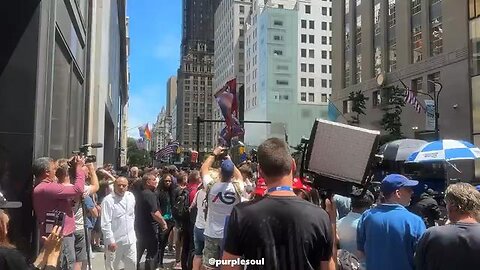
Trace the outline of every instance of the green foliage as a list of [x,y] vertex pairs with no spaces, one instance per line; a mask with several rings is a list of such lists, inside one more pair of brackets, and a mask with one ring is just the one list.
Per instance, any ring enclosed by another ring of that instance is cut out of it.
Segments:
[[381,127],[388,133],[383,140],[390,141],[404,138],[403,134],[401,130],[402,125],[401,120],[401,115],[403,108],[405,105],[405,99],[404,90],[399,88],[397,85],[392,87],[384,88],[382,92],[383,94],[382,100],[386,101],[385,102],[382,108],[384,112],[381,122]]
[[362,91],[352,92],[354,91],[350,92],[348,100],[352,102],[352,112],[357,113],[350,118],[352,118],[349,122],[354,125],[359,125],[360,121],[360,115],[365,115],[366,103],[366,102],[369,98],[364,95]]
[[147,151],[142,149],[138,149],[137,145],[136,144],[136,139],[132,138],[128,138],[127,143],[127,152],[128,164],[131,166],[135,166],[142,167],[151,165],[151,160],[150,153]]

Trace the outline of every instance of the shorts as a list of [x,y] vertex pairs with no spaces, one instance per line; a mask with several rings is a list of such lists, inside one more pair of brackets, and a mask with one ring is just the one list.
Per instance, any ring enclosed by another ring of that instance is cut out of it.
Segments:
[[213,265],[210,265],[209,260],[213,258],[213,259],[218,260],[221,256],[220,251],[222,238],[211,238],[207,236],[205,236],[205,243],[203,251],[203,265],[207,267],[213,267]]
[[202,256],[203,254],[205,243],[204,229],[200,229],[195,226],[194,229],[194,239],[195,255],[198,256]]
[[101,233],[101,224],[100,215],[96,220],[95,224],[94,225],[93,231],[98,232],[96,233]]
[[78,231],[74,233],[75,241],[74,248],[75,246],[75,261],[78,262],[83,262],[87,261],[87,253],[85,237],[84,231]]

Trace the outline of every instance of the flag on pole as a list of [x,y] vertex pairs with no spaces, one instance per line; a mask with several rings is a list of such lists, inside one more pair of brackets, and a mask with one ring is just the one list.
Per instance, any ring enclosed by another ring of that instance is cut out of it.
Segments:
[[405,102],[411,104],[417,112],[417,113],[421,113],[421,111],[423,108],[421,104],[418,100],[414,92],[400,79],[399,80],[400,82],[403,86],[405,90]]
[[142,126],[138,127],[139,132],[139,136],[144,139],[147,140],[151,140],[151,132],[148,126],[148,123]]
[[220,134],[220,140],[223,145],[229,146],[233,137],[241,136],[244,134],[244,130],[240,123],[238,119],[238,104],[237,93],[236,89],[237,85],[236,79],[231,79],[233,80],[228,81],[222,89],[215,94],[215,98],[219,106],[226,124],[226,126]]
[[177,152],[177,147],[178,149],[180,145],[179,142],[175,141],[173,142],[172,142],[163,148],[159,150],[155,153],[155,158],[158,160],[168,157],[172,154]]

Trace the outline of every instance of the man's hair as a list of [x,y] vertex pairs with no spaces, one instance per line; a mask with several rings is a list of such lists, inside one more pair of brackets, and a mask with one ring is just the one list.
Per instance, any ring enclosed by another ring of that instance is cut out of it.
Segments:
[[248,164],[242,164],[244,165],[240,166],[239,171],[240,171],[242,175],[246,175],[249,179],[253,178],[253,171],[250,165]]
[[48,157],[42,157],[33,161],[32,168],[33,173],[35,177],[39,177],[43,174],[50,169],[50,163],[54,161],[52,158]]
[[195,183],[200,177],[200,172],[196,170],[192,170],[194,171],[191,171],[188,177],[188,183]]
[[448,186],[446,190],[445,196],[445,200],[453,205],[457,207],[460,212],[468,214],[475,218],[480,211],[480,192],[477,191],[475,187],[470,184],[466,183],[457,183]]
[[[178,176],[177,181],[178,184],[185,184],[187,183],[188,175],[186,172],[182,171],[181,171]],[[169,174],[165,174],[163,178],[162,176],[162,179],[168,175],[172,176]],[[173,179],[171,176],[171,180],[173,181]]]
[[374,197],[372,193],[367,190],[364,195],[361,189],[352,192],[351,197],[351,207],[356,209],[367,208],[371,207],[374,201]]
[[291,171],[292,167],[292,158],[288,150],[288,146],[283,140],[276,138],[270,138],[265,141],[259,146],[257,155],[259,165],[265,177],[280,177],[288,175]]
[[155,175],[149,173],[145,173],[142,178],[143,184],[145,185],[147,181],[151,178],[155,178]]
[[69,170],[70,166],[68,164],[69,159],[60,159],[58,160],[57,161],[57,166],[56,175],[59,180],[62,180],[69,175]]

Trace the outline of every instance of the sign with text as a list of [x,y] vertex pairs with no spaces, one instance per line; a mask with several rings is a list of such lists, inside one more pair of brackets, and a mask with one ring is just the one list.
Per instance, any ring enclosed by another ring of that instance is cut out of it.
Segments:
[[432,100],[425,100],[425,115],[426,119],[425,126],[425,130],[433,131],[436,127],[435,126],[435,102]]

